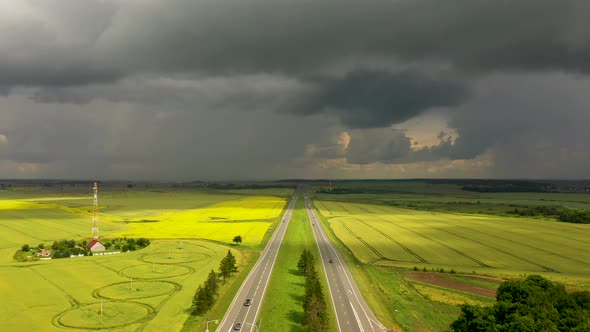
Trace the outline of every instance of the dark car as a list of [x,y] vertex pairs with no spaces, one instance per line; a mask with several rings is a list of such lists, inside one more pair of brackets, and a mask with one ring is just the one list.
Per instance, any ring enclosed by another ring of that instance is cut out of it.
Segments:
[[250,306],[251,304],[251,299],[246,299],[244,303],[244,306]]
[[331,259],[330,258],[329,263],[333,263],[333,260]]
[[241,330],[241,323],[237,323],[235,324],[233,329],[236,330]]

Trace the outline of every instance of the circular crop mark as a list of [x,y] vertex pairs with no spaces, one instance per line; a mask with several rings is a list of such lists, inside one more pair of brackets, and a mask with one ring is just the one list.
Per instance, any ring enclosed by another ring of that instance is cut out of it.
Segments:
[[124,269],[120,271],[120,274],[124,276],[140,280],[145,279],[157,279],[168,278],[186,275],[194,272],[194,269],[181,265],[169,265],[157,264],[153,265],[149,264],[143,264],[139,265],[133,266]]
[[96,290],[93,294],[95,297],[113,300],[126,300],[150,298],[173,293],[174,292],[180,290],[181,286],[176,283],[168,281],[138,281],[133,283],[133,289],[130,282],[122,282],[109,285]]
[[102,306],[103,308],[101,315],[101,303],[96,303],[80,306],[80,307],[68,310],[59,315],[55,319],[54,324],[60,327],[83,329],[97,330],[118,328],[145,321],[149,319],[154,313],[154,309],[147,305],[133,302],[117,302],[105,301]]
[[148,263],[165,264],[173,264],[195,262],[205,260],[211,257],[210,255],[202,253],[196,253],[188,251],[180,250],[176,250],[168,252],[158,252],[147,254],[142,256],[141,260]]

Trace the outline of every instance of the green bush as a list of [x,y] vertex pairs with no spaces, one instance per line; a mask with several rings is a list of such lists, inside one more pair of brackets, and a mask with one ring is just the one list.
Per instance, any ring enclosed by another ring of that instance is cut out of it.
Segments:
[[532,275],[523,280],[506,281],[497,289],[497,301],[492,307],[483,307],[476,305],[463,305],[461,315],[451,326],[452,331],[548,331],[590,331],[590,292],[586,291],[582,292],[567,293],[564,286],[537,275]]

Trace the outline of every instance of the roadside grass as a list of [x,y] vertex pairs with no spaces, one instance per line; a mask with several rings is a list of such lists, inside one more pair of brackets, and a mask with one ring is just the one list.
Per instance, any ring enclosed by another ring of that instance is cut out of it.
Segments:
[[[258,251],[247,250],[242,252],[243,258],[239,263],[238,261],[239,270],[238,274],[230,279],[226,284],[222,284],[219,290],[219,295],[214,305],[207,313],[202,316],[197,316],[189,315],[183,326],[181,331],[187,331],[204,330],[206,327],[206,323],[207,319],[212,320],[216,320],[220,323],[223,318],[235,295],[238,291],[241,285],[258,259],[260,254]],[[211,322],[209,326],[210,331],[215,331],[218,324]]]
[[304,208],[304,202],[299,196],[293,214],[281,246],[263,302],[259,318],[261,331],[305,331],[305,327],[301,323],[303,319],[303,310],[302,306],[304,293],[304,286],[305,278],[297,270],[297,262],[303,250],[308,248],[317,260],[317,267],[327,301],[330,324],[328,331],[337,331],[337,325],[323,267],[319,261],[319,254],[308,218]]
[[404,275],[408,270],[366,264],[358,260],[344,243],[335,235],[328,222],[318,209],[314,206],[328,236],[341,253],[351,272],[365,300],[379,321],[388,328],[403,329],[403,331],[443,331],[447,329],[452,321],[457,318],[461,310],[457,306],[431,301],[418,293],[411,283],[405,280]]
[[[222,285],[219,291],[219,295],[213,307],[206,313],[202,316],[196,316],[190,315],[185,322],[181,331],[189,331],[200,330],[207,327],[207,319],[212,320],[218,320],[217,324],[210,322],[210,330],[215,331],[228,309],[233,299],[247,276],[256,263],[260,256],[260,252],[267,244],[279,223],[282,219],[278,218],[269,229],[258,246],[253,249],[241,250],[244,258],[243,262],[237,262],[240,267],[238,274],[229,280],[227,284]],[[285,204],[279,215],[282,217],[288,208],[288,204]],[[294,192],[288,191],[289,198]]]

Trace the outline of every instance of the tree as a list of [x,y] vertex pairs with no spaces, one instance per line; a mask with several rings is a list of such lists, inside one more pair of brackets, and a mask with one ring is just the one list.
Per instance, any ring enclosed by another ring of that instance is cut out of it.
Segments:
[[218,291],[219,286],[218,283],[218,277],[214,270],[211,270],[205,283],[205,288],[210,291],[213,295],[216,295]]
[[307,274],[313,270],[315,269],[315,259],[314,257],[309,250],[305,249],[304,249],[297,264],[298,270],[302,273]]
[[320,305],[315,295],[313,295],[308,306],[308,310],[306,312],[306,317],[305,315],[306,320],[307,330],[313,332],[323,331],[323,327],[320,318]]
[[140,248],[144,248],[148,246],[149,246],[150,242],[149,239],[144,238],[141,238],[137,239],[136,243]]
[[23,252],[27,252],[30,251],[30,246],[28,244],[24,244],[21,248],[21,249]]
[[302,253],[297,265],[298,269],[305,274],[305,291],[303,305],[305,321],[303,322],[307,327],[309,331],[323,331],[328,324],[326,299],[325,298],[320,280],[319,275],[315,268],[315,260],[310,251],[304,250]]
[[210,300],[206,290],[205,289],[201,284],[198,288],[193,299],[194,310],[193,311],[193,315],[199,315],[205,313],[210,307],[211,300]]
[[241,235],[238,235],[233,238],[233,242],[235,242],[237,244],[242,243],[242,239]]
[[227,254],[220,263],[219,271],[220,269],[220,274],[223,278],[224,282],[225,281],[230,277],[232,273],[234,273],[238,271],[235,258],[231,252],[229,249]]
[[532,275],[523,280],[508,280],[498,287],[497,294],[497,302],[492,307],[484,307],[468,305],[463,305],[461,315],[451,326],[452,331],[586,331],[590,330],[590,292],[575,292],[568,294],[563,285],[553,282],[537,275]]
[[308,253],[307,249],[304,249],[297,264],[297,269],[298,267],[299,272],[304,273],[306,272],[307,260]]

